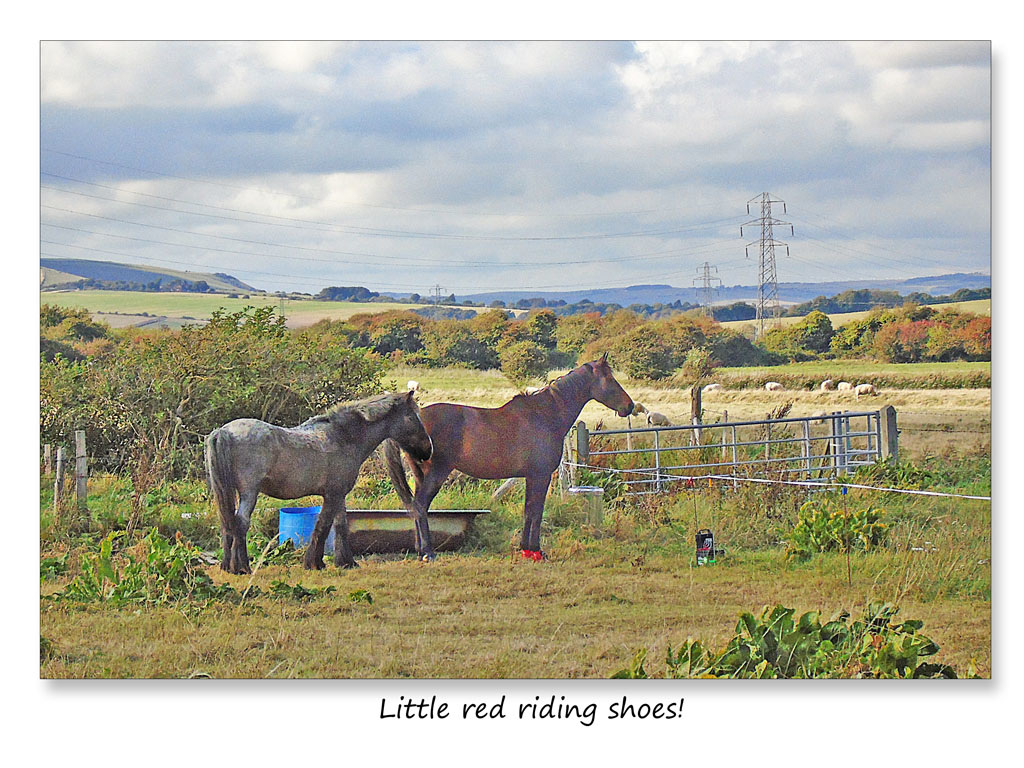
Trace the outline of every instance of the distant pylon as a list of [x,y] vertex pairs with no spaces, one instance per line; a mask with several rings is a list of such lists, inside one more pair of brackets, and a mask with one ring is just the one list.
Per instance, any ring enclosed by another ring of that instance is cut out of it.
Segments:
[[773,198],[770,193],[765,192],[747,202],[747,214],[751,214],[751,203],[760,202],[760,217],[747,222],[740,227],[742,237],[743,227],[755,225],[760,226],[760,239],[746,244],[746,254],[749,258],[749,248],[753,245],[760,245],[758,293],[756,312],[757,333],[760,337],[765,331],[765,318],[771,316],[774,325],[778,325],[781,312],[778,297],[775,251],[775,246],[783,246],[789,255],[788,244],[774,239],[772,230],[776,226],[789,226],[793,235],[792,224],[774,218],[772,214],[772,204],[782,204],[784,214],[786,210],[785,201]]
[[[717,277],[717,267],[713,267],[706,261],[692,282],[696,285],[698,302],[701,306],[701,310],[707,317],[713,317],[713,306],[714,294],[716,287],[712,284],[717,281],[720,286],[721,280]],[[716,274],[711,275],[712,269]],[[699,280],[700,285],[697,284]]]

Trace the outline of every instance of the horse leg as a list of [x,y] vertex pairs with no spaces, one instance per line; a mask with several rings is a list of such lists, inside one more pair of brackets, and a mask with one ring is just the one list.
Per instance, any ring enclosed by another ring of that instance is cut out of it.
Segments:
[[453,468],[434,464],[417,485],[411,515],[415,521],[416,529],[417,555],[422,561],[431,561],[437,558],[433,549],[429,530],[428,517],[429,507]]
[[[322,507],[313,531],[310,543],[307,548],[303,561],[304,568],[308,570],[313,569],[320,570],[324,568],[323,556],[327,537],[334,521],[335,513],[335,506],[331,496],[324,496]],[[336,538],[335,547],[338,543]]]
[[221,564],[221,569],[226,572],[231,572],[234,537],[233,533],[229,532],[222,522],[221,538],[223,554]]
[[541,525],[546,497],[551,480],[551,474],[547,473],[541,476],[533,475],[526,477],[526,487],[524,513],[524,526],[521,541],[521,550],[541,553],[540,540]]
[[240,494],[239,506],[234,518],[235,531],[234,531],[231,561],[232,573],[250,573],[250,565],[247,547],[247,535],[250,525],[251,515],[254,509],[258,495],[258,490],[253,490]]
[[[334,524],[335,537],[334,562],[335,566],[342,568],[354,568],[358,567],[353,555],[349,539],[349,527],[344,494],[336,504]],[[328,502],[325,497],[325,506]]]

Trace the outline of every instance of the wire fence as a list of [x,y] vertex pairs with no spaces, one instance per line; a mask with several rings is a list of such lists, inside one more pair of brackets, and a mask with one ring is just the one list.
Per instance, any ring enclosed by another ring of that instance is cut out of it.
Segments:
[[575,464],[581,469],[616,472],[629,495],[660,493],[675,483],[696,477],[721,476],[731,478],[736,485],[744,478],[769,476],[818,482],[857,470],[895,453],[895,410],[881,411],[840,412],[804,417],[786,417],[729,422],[725,413],[717,422],[618,430],[588,430],[584,421],[577,424]]

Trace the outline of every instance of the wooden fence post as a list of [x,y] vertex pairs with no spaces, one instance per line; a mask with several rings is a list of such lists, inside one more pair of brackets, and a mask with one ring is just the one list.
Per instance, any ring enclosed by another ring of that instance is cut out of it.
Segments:
[[576,442],[574,454],[575,460],[570,468],[570,487],[576,487],[578,484],[579,471],[580,467],[574,465],[584,464],[589,457],[589,433],[585,423],[581,420],[575,425],[576,437]]
[[74,432],[75,440],[75,477],[76,499],[78,508],[83,511],[87,511],[87,469],[86,446],[86,439],[84,431],[79,430]]
[[53,507],[55,518],[60,517],[64,487],[65,463],[65,450],[63,446],[58,446],[56,453],[56,474],[55,472]]
[[895,408],[890,405],[886,405],[880,411],[880,420],[881,440],[880,451],[883,459],[890,459],[894,461],[898,461],[898,441],[897,414]]
[[44,459],[44,464],[45,476],[49,477],[52,473],[52,455],[51,444],[47,443],[43,445]]
[[576,447],[577,463],[581,464],[586,462],[589,458],[589,432],[585,424],[582,420],[577,422],[576,427]]
[[492,494],[492,500],[499,500],[512,490],[513,488],[522,478],[515,477],[506,479]]

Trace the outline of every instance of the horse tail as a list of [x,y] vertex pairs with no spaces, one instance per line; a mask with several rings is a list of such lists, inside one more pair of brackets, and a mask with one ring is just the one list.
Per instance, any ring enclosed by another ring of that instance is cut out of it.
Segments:
[[[406,509],[411,512],[413,507],[413,493],[408,483],[402,449],[397,442],[392,439],[386,439],[384,443],[384,454],[386,461],[388,473],[395,489]],[[422,475],[415,463],[409,460],[419,481]]]
[[228,453],[230,449],[230,435],[217,428],[205,440],[205,460],[210,493],[216,501],[221,519],[225,530],[230,531],[234,529],[234,518],[237,494]]

